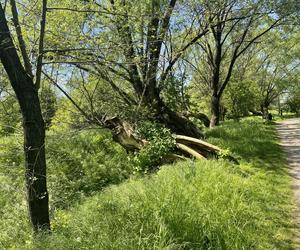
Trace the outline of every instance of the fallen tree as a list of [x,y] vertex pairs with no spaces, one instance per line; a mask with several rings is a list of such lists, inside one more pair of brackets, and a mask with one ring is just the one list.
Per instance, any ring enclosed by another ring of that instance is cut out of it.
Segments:
[[[223,154],[224,150],[218,147],[203,140],[197,138],[181,135],[173,134],[176,144],[176,152],[172,152],[171,154],[167,155],[167,158],[172,161],[181,160],[185,160],[189,158],[201,159],[216,158],[222,157],[231,161],[238,165],[237,159],[230,155]],[[111,129],[113,135],[113,139],[123,147],[129,152],[135,151],[139,151],[149,143],[146,139],[139,137],[133,128],[129,123],[122,121],[116,117],[111,118],[103,120],[102,126]]]
[[[113,140],[119,144],[128,152],[137,152],[143,149],[149,142],[137,133],[138,128],[117,116],[107,116],[106,114],[92,113],[88,113],[80,107],[80,106],[57,82],[46,73],[43,70],[43,73],[48,80],[57,87],[74,106],[85,119],[86,123],[110,130],[111,131]],[[200,140],[200,136],[194,137],[177,134],[177,127],[173,128],[171,123],[166,123],[165,120],[155,119],[158,117],[153,117],[152,122],[157,122],[161,124],[171,131],[175,140],[176,150],[165,157],[170,161],[181,160],[189,158],[203,159],[212,158],[219,158],[224,151],[220,148],[207,142]],[[227,158],[235,163],[239,163],[234,157],[227,155],[222,158]]]

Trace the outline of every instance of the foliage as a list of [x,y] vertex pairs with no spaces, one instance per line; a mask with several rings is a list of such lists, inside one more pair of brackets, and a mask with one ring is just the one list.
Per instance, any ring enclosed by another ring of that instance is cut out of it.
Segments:
[[227,110],[226,115],[229,118],[239,119],[241,117],[246,116],[249,114],[249,110],[254,109],[256,105],[255,104],[256,98],[255,93],[253,88],[253,84],[249,81],[240,79],[235,79],[234,76],[226,90],[224,97],[224,104]]
[[148,170],[152,170],[157,167],[157,166],[165,156],[173,150],[175,146],[175,139],[172,135],[171,131],[160,124],[148,122],[143,122],[138,127],[138,132],[141,137],[146,139],[149,143],[144,147],[134,156],[133,161],[136,166],[139,172],[147,172]]
[[288,108],[290,112],[296,113],[296,115],[299,115],[300,113],[300,94],[299,79],[298,79],[294,82],[294,86],[291,89],[290,93],[288,97],[287,103],[286,103]]
[[1,136],[5,136],[21,130],[21,113],[16,99],[15,96],[10,95],[6,95],[6,96],[1,98],[0,113],[0,134]]
[[182,75],[181,79],[174,77],[176,76],[171,76],[166,79],[163,91],[162,90],[162,95],[164,99],[168,106],[175,110],[176,110],[180,111],[185,110],[189,103],[188,102],[188,96],[186,92],[186,86],[185,80],[186,82],[186,76]]
[[57,98],[55,93],[48,84],[47,86],[42,86],[42,88],[39,94],[43,118],[44,119],[46,128],[49,128],[51,124],[53,118],[57,109]]
[[250,74],[250,78],[254,84],[255,88],[256,102],[258,106],[268,109],[271,104],[277,101],[280,96],[292,91],[294,85],[297,85],[297,77],[299,69],[298,55],[299,51],[299,47],[297,44],[297,39],[292,31],[283,33],[281,29],[277,29],[271,32],[270,31],[268,38],[260,45],[256,47],[257,52],[250,63],[248,71]]

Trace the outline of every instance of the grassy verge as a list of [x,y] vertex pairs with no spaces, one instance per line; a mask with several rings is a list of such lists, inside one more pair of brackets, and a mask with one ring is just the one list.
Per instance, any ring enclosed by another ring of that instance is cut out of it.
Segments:
[[284,155],[277,143],[277,136],[273,126],[265,125],[261,122],[248,119],[239,123],[225,123],[223,126],[207,132],[209,141],[228,149],[239,157],[241,165],[237,166],[227,162],[214,160],[191,162],[181,162],[175,165],[165,166],[156,174],[142,178],[133,178],[122,184],[109,187],[102,192],[87,198],[81,203],[67,210],[57,210],[52,221],[53,231],[52,236],[43,236],[33,239],[28,233],[28,228],[22,224],[16,224],[20,233],[18,238],[2,239],[3,247],[19,249],[231,249],[292,249],[293,220],[291,215],[292,205],[291,199],[290,178],[286,172]]

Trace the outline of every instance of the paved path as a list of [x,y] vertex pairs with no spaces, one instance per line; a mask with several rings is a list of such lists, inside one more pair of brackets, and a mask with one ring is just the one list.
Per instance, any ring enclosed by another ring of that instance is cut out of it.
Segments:
[[296,216],[296,220],[298,228],[297,237],[297,245],[300,250],[300,118],[294,118],[296,119],[291,119],[280,122],[277,127],[279,135],[281,139],[281,144],[284,148],[287,153],[288,161],[290,167],[289,170],[290,173],[293,178],[293,186],[296,204],[297,206]]

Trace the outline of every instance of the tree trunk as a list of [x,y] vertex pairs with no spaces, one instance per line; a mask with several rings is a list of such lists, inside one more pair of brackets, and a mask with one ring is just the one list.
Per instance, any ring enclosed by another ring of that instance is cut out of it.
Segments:
[[262,104],[261,106],[261,110],[263,119],[268,120],[269,120],[269,109],[268,111],[269,105],[267,104]]
[[159,121],[166,125],[173,133],[186,135],[187,136],[198,138],[203,138],[203,134],[202,133],[196,125],[191,121],[186,118],[182,115],[172,110],[167,107],[164,107],[163,111],[159,113],[158,118]]
[[[37,92],[32,84],[32,87],[22,91],[23,95],[18,98],[21,107],[23,118],[24,141],[25,163],[25,167],[26,171],[25,174],[28,199],[28,204],[31,222],[35,231],[42,229],[43,230],[50,230],[50,224],[48,206],[48,196],[46,178],[45,144],[45,131],[44,122],[41,113],[40,105]],[[25,85],[24,81],[20,80],[20,83]]]
[[203,134],[195,124],[183,115],[169,108],[160,96],[160,91],[158,87],[157,88],[157,83],[155,79],[155,75],[154,75],[151,82],[147,85],[152,87],[147,87],[143,93],[139,93],[140,97],[143,101],[143,105],[151,110],[153,114],[155,120],[163,124],[168,128],[175,134],[182,134],[193,137],[198,138],[202,138]]
[[220,99],[216,96],[212,96],[211,101],[211,113],[210,128],[212,128],[218,125],[219,125],[220,117]]
[[170,109],[164,102],[159,95],[157,88],[156,91],[152,94],[147,96],[147,102],[144,104],[150,106],[150,109],[154,111],[154,118],[158,121],[163,124],[173,132],[173,133],[178,134],[182,134],[193,137],[198,138],[202,138],[203,136],[202,132],[199,129],[194,123],[187,118],[175,111]]
[[19,58],[11,37],[3,9],[0,3],[0,59],[8,75],[11,84],[15,92],[21,109],[23,120],[24,142],[25,164],[25,174],[27,193],[27,198],[30,218],[34,231],[43,230],[50,230],[49,212],[48,203],[48,196],[46,178],[45,144],[45,129],[40,106],[37,89],[36,89],[32,79],[26,72]]

